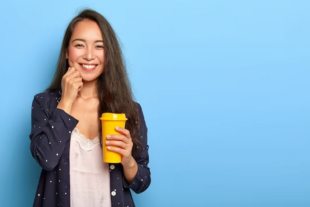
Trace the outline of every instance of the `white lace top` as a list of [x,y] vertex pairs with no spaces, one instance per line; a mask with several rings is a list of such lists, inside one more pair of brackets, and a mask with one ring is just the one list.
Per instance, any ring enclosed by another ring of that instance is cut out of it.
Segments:
[[102,152],[102,148],[99,141],[99,136],[92,140],[87,139],[83,134],[80,134],[78,129],[74,128],[71,135],[70,146],[70,189],[71,195],[70,199],[71,203],[71,207],[83,207],[87,206],[96,207],[107,207],[111,206],[110,187],[110,176],[109,167],[108,163],[103,162]]

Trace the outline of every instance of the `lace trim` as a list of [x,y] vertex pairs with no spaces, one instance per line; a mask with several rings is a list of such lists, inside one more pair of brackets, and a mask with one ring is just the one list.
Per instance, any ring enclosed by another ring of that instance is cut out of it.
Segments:
[[82,149],[87,150],[91,150],[98,144],[100,144],[99,137],[99,135],[98,135],[92,140],[86,138],[85,135],[84,135],[80,133],[78,128],[74,128],[73,132],[72,133],[78,136],[73,136],[72,138],[77,141]]

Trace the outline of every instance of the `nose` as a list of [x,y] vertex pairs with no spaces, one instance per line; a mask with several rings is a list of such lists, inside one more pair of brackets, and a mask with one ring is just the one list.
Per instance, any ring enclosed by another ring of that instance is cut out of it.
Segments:
[[88,48],[85,52],[84,57],[84,59],[89,60],[87,61],[93,60],[95,56],[93,51],[92,48]]

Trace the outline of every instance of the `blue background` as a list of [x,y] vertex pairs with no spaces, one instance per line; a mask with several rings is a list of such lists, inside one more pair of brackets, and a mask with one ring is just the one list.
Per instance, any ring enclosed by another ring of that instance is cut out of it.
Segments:
[[310,201],[310,110],[309,56],[310,52],[310,2],[305,0],[253,0],[223,0],[205,1],[201,0],[113,1],[77,0],[59,1],[1,1],[1,48],[0,52],[1,68],[1,101],[0,190],[1,206],[32,206],[41,169],[30,154],[30,128],[31,104],[34,95],[47,87],[54,73],[64,31],[68,23],[81,9],[87,7],[97,10],[107,18],[117,33],[121,43],[136,99],[142,106],[149,130],[150,164],[153,182],[147,191],[133,197],[138,207],[202,206],[223,207],[310,207]]

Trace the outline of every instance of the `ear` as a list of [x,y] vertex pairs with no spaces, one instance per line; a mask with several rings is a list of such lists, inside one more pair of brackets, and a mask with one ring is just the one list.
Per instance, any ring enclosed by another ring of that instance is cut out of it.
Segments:
[[66,49],[66,59],[68,59],[68,49]]

